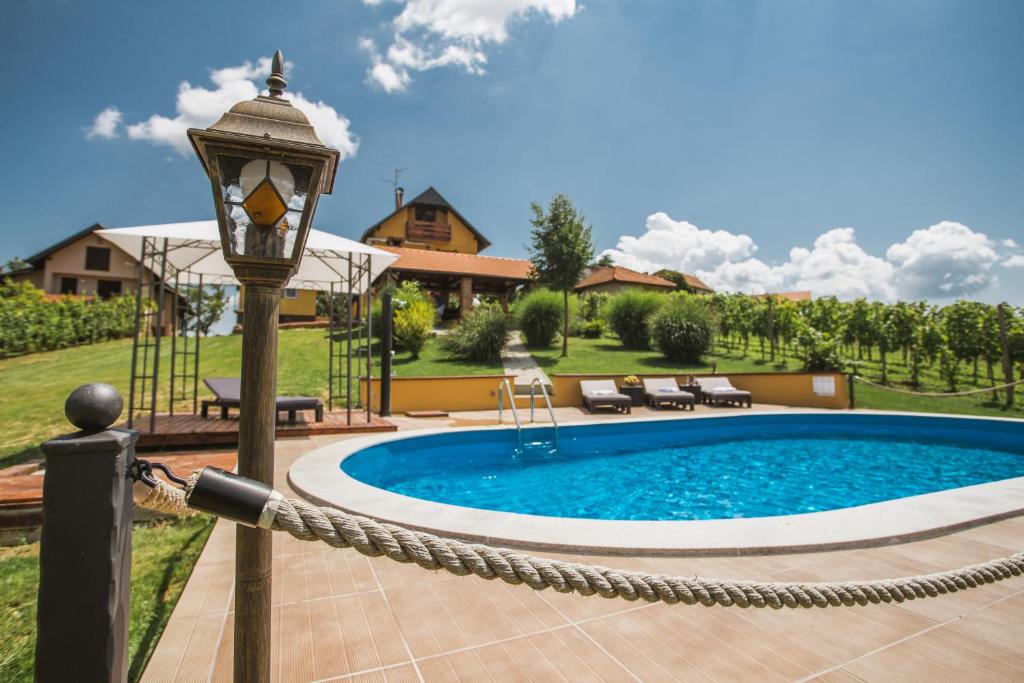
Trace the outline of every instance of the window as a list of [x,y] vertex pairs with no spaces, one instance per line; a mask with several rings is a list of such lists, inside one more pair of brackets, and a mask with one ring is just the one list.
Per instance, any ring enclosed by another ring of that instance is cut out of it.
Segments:
[[388,246],[400,247],[402,244],[402,239],[399,237],[388,237],[386,242]]
[[437,212],[435,208],[418,206],[415,209],[415,216],[417,221],[428,222],[436,222],[437,216]]
[[110,271],[110,248],[89,246],[86,250],[85,269],[99,271]]
[[118,280],[98,280],[96,294],[102,299],[107,299],[113,296],[122,294],[122,282]]
[[283,291],[283,299],[289,299],[293,300],[298,298],[298,290],[294,288],[285,288]]
[[60,294],[69,294],[73,295],[77,294],[78,286],[78,282],[77,278],[71,277],[60,277]]

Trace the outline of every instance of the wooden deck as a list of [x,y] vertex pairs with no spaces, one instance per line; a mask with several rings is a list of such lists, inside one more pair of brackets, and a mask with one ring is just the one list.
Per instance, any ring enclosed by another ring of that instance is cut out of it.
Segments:
[[[10,529],[28,529],[42,525],[42,503],[44,472],[39,463],[14,466],[0,470],[0,531]],[[163,452],[156,459],[166,464],[175,472],[184,476],[205,465],[212,465],[229,471],[234,469],[237,457],[236,451],[203,450],[198,452],[188,453]],[[167,480],[160,471],[155,470],[154,475]]]
[[[226,420],[213,415],[205,419],[198,415],[181,415],[157,415],[155,428],[151,433],[148,419],[139,420],[133,427],[140,432],[138,449],[148,449],[169,447],[180,448],[213,445],[238,445],[239,422],[236,415]],[[347,421],[347,413],[343,411],[325,412],[323,422],[314,422],[313,411],[299,411],[296,423],[278,421],[276,432],[278,438],[357,433],[395,431],[397,426],[373,414],[368,422],[365,411],[353,411],[351,426]]]

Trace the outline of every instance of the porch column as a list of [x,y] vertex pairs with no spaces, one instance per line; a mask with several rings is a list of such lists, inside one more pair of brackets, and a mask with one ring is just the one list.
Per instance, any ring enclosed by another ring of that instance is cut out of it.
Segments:
[[473,292],[473,281],[471,277],[463,277],[460,281],[460,317],[465,317],[472,310]]
[[501,294],[499,299],[500,305],[506,317],[509,313],[509,305],[508,300],[509,296],[507,292]]

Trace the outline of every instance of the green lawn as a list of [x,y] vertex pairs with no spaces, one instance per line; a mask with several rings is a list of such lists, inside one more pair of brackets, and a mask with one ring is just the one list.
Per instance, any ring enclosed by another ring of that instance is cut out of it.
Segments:
[[[107,382],[120,389],[127,405],[132,343],[127,339],[0,360],[0,374],[5,388],[0,397],[0,467],[39,456],[38,446],[42,441],[72,429],[63,416],[63,401],[76,386],[93,381]],[[324,329],[292,329],[280,331],[279,347],[278,394],[327,396],[328,343]],[[416,362],[405,352],[396,353],[394,368],[398,376],[501,373],[501,364],[468,363],[448,358],[437,339],[430,339]],[[199,377],[238,376],[240,372],[241,336],[234,335],[203,339]],[[161,355],[161,380],[157,404],[161,412],[166,410],[168,392],[170,347],[165,339]],[[200,380],[200,395],[208,395]],[[180,409],[190,411],[192,406],[181,404]],[[374,350],[379,358],[379,345]]]
[[[503,374],[502,363],[482,363],[467,361],[451,357],[443,348],[438,338],[431,338],[427,343],[417,360],[413,360],[408,352],[397,352],[393,362],[393,370],[398,377],[461,375]],[[379,362],[374,369],[375,376],[379,376]]]
[[[702,363],[690,365],[678,364],[667,360],[656,351],[624,349],[616,338],[591,339],[572,337],[569,343],[569,357],[560,359],[560,345],[529,351],[547,374],[597,373],[620,374],[711,372],[711,358],[717,358],[718,373],[796,371],[801,370],[801,362],[791,357],[785,362],[762,359],[756,342],[751,344],[748,354],[742,348],[720,347],[704,358]],[[994,402],[990,394],[953,398],[909,396],[859,384],[855,388],[856,407],[903,411],[961,414],[1024,418],[1024,387],[1018,388],[1016,404],[1007,410],[1000,402]],[[889,378],[892,386],[909,390],[909,371],[898,352],[888,357]],[[937,368],[924,368],[919,391],[943,392],[948,389],[938,377]],[[963,366],[958,390],[965,390],[990,386],[983,367],[979,381],[976,385],[968,368]],[[873,381],[880,380],[881,366],[876,358],[865,362],[857,373]],[[1002,384],[1000,375],[996,383]]]
[[[132,341],[118,341],[0,360],[0,375],[4,380],[4,391],[0,396],[0,467],[40,455],[38,446],[43,440],[72,430],[63,415],[63,401],[74,388],[89,381],[106,381],[119,389],[127,400]],[[133,546],[131,638],[131,680],[137,680],[158,639],[213,525],[210,517],[136,525]],[[39,543],[33,543],[0,549],[0,631],[6,635],[0,649],[0,681],[32,680]],[[293,329],[280,332],[278,392],[327,397],[328,343],[323,329]],[[437,339],[430,339],[416,361],[403,351],[396,354],[393,368],[398,376],[501,373],[501,364],[468,363],[448,358]],[[204,339],[201,354],[200,377],[239,375],[241,340],[240,335]],[[165,344],[161,356],[162,375],[168,378],[169,344]],[[162,382],[158,402],[165,411],[168,379]]]
[[[134,528],[131,591],[132,600],[129,630],[129,681],[138,680],[213,526],[212,517],[201,517],[154,523],[139,523]],[[31,681],[33,677],[39,546],[39,542],[0,549],[0,631],[5,635],[0,645],[0,681]]]

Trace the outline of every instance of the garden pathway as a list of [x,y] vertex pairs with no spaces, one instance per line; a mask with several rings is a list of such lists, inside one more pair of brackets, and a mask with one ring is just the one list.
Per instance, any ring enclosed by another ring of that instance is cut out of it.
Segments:
[[528,387],[534,379],[539,379],[550,390],[551,384],[550,380],[526,348],[518,331],[513,331],[510,336],[509,341],[502,353],[502,361],[505,372],[516,376],[515,386],[519,387],[523,386]]

